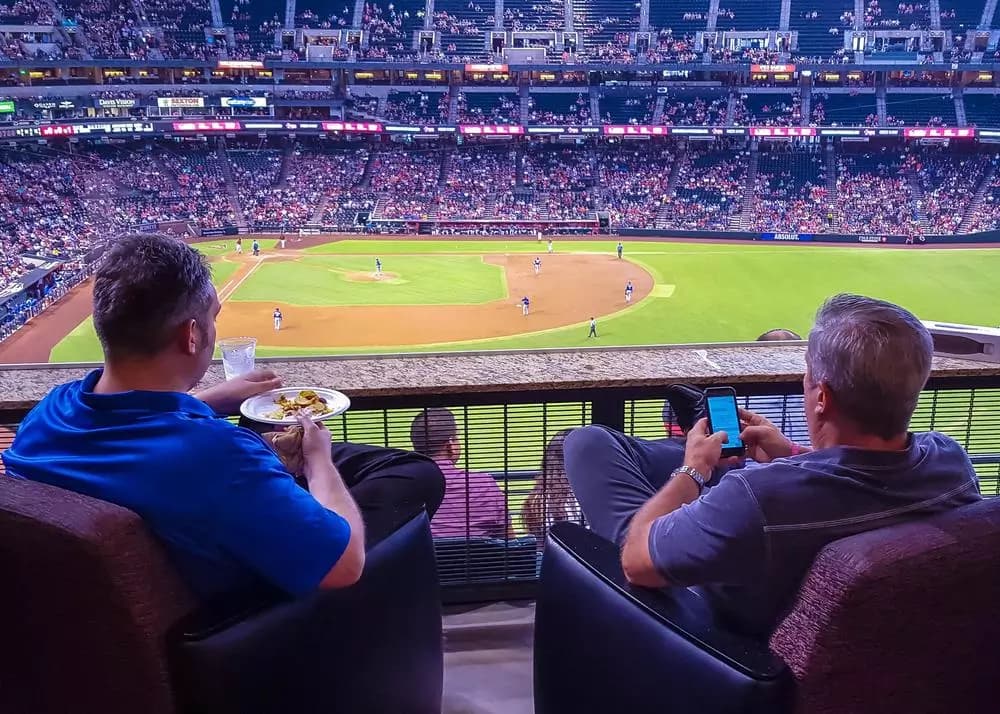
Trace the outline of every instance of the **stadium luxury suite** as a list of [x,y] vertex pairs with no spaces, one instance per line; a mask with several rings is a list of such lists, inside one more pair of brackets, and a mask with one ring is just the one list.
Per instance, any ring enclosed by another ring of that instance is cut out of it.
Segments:
[[789,0],[356,0],[0,0],[0,591],[0,712],[7,714],[525,713],[988,714],[996,711],[1000,626],[981,609],[1000,592],[1000,110],[1000,25],[996,0],[836,0],[831,4]]

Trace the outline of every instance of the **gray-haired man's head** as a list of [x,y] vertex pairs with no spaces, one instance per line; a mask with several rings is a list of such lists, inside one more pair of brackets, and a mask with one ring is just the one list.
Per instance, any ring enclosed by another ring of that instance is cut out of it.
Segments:
[[809,335],[806,359],[806,404],[811,430],[816,416],[816,389],[822,387],[837,417],[850,423],[859,434],[889,439],[905,433],[921,392],[929,376],[933,349],[931,336],[919,320],[910,312],[894,304],[862,296],[843,294],[828,299],[817,313],[814,327]]

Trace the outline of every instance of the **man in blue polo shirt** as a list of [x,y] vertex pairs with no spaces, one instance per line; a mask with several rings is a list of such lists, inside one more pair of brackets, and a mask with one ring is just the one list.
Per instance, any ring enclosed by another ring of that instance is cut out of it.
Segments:
[[261,436],[217,416],[235,413],[242,400],[282,384],[271,371],[259,371],[193,394],[188,392],[201,380],[212,358],[220,305],[203,256],[180,241],[154,234],[123,237],[110,251],[94,282],[94,323],[105,353],[105,365],[78,381],[58,386],[26,417],[3,461],[12,476],[40,481],[121,505],[137,512],[164,543],[177,568],[195,592],[207,598],[268,582],[292,594],[352,585],[362,574],[366,541],[377,542],[423,506],[432,516],[443,496],[443,477],[433,461],[412,453],[353,444],[332,444],[326,427],[301,419],[303,473],[309,489],[300,488]]
[[735,625],[752,634],[767,636],[785,613],[816,554],[830,541],[980,500],[975,470],[961,446],[942,433],[908,433],[909,422],[930,372],[932,353],[931,335],[909,311],[883,301],[842,294],[824,303],[809,336],[804,379],[804,406],[812,448],[796,445],[763,416],[741,409],[741,437],[759,467],[730,469],[711,489],[704,486],[718,465],[726,433],[708,434],[706,419],[701,419],[689,430],[683,447],[673,440],[645,441],[597,425],[573,430],[564,446],[566,473],[592,530],[622,546],[622,566],[630,583],[642,586],[698,586],[709,601]]

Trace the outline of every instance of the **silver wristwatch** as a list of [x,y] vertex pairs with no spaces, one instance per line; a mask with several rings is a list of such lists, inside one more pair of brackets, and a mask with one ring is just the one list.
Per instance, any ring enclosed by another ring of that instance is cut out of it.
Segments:
[[671,474],[671,479],[676,475],[680,473],[686,474],[688,476],[696,483],[699,488],[699,493],[705,489],[707,482],[705,478],[695,469],[686,465],[682,465],[674,470]]

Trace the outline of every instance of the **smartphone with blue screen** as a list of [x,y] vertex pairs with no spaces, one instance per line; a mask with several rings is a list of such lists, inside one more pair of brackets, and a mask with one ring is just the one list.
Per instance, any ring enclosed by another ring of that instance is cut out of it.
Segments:
[[742,456],[745,452],[745,446],[740,437],[741,428],[739,420],[735,390],[730,387],[720,387],[706,389],[707,412],[709,432],[714,433],[720,431],[726,432],[727,439],[722,448],[722,457]]

